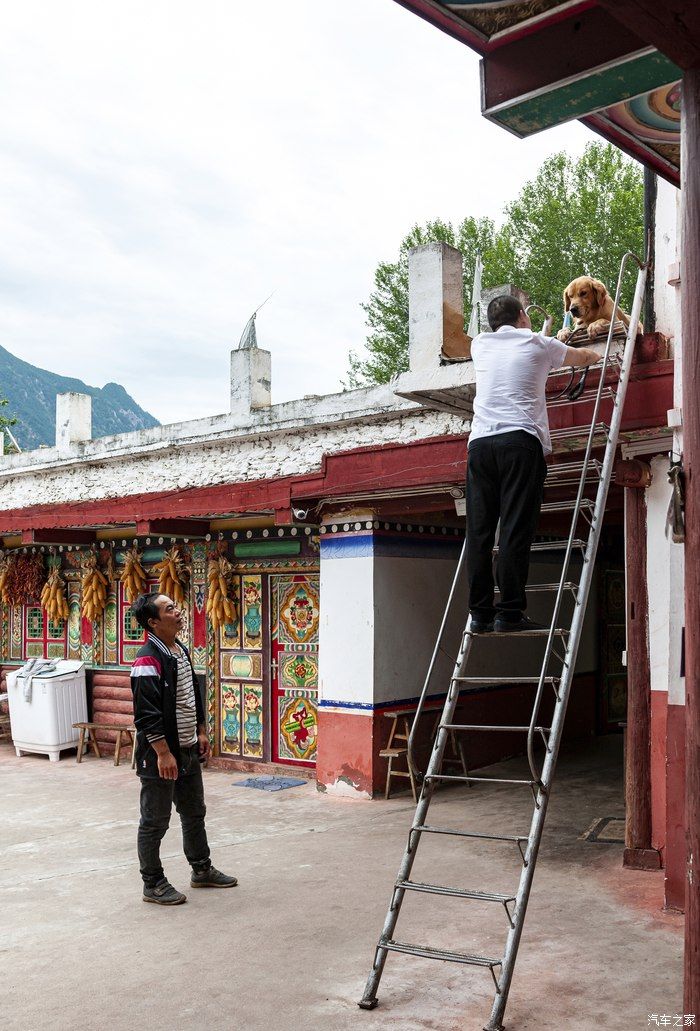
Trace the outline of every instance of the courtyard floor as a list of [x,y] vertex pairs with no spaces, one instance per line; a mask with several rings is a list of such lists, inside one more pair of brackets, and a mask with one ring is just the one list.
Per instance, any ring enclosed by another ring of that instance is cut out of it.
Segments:
[[[360,1011],[358,1005],[414,808],[408,795],[368,803],[319,793],[314,783],[274,793],[232,787],[246,775],[205,770],[209,835],[215,865],[240,877],[239,887],[226,891],[191,891],[176,816],[163,844],[166,874],[189,898],[187,905],[168,909],[142,903],[135,853],[138,782],[130,768],[90,757],[79,766],[69,752],[57,765],[38,755],[16,758],[11,744],[0,744],[0,939],[3,1031],[99,1031],[200,1031],[380,1031],[479,1031],[489,1014],[493,988],[489,972],[390,954],[374,1012]],[[604,739],[562,756],[506,1018],[508,1030],[648,1028],[648,1015],[682,1013],[682,916],[661,911],[663,873],[628,872],[621,867],[622,845],[587,841],[581,837],[598,818],[623,816],[620,739]],[[408,941],[500,956],[507,928],[502,906],[412,894],[404,905],[396,936]],[[515,845],[425,835],[413,879],[502,892],[516,886],[521,866]],[[508,833],[528,832],[530,799],[495,786],[440,791],[431,807],[430,824]]]

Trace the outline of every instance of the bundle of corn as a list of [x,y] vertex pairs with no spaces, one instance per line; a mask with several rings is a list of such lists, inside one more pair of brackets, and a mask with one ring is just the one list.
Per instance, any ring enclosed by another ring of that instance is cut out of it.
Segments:
[[141,556],[135,544],[125,555],[125,565],[120,578],[125,587],[126,598],[129,603],[133,603],[139,595],[147,592],[147,577],[141,562]]
[[7,602],[5,595],[6,591],[6,586],[10,561],[9,556],[3,555],[0,559],[0,601]]
[[213,627],[216,631],[223,625],[234,622],[237,618],[237,610],[232,580],[233,566],[223,554],[211,558],[208,565],[208,576],[209,586],[206,610]]
[[42,559],[40,555],[15,555],[7,559],[1,582],[1,592],[2,601],[11,606],[35,603],[40,597],[46,577]]
[[89,552],[83,563],[82,590],[82,601],[81,610],[82,616],[93,622],[102,614],[106,605],[108,582],[107,578],[98,567],[96,554]]
[[69,609],[65,595],[65,585],[59,569],[56,565],[50,573],[41,594],[41,605],[47,613],[51,622],[55,624],[67,619],[69,615]]
[[163,560],[154,566],[153,571],[159,575],[159,589],[160,593],[169,597],[178,605],[182,605],[186,597],[185,593],[189,574],[180,548],[175,544],[170,550],[165,553]]

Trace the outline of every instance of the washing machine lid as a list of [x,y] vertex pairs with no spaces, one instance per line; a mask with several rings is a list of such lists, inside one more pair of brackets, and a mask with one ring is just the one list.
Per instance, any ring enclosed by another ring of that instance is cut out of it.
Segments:
[[[77,673],[84,667],[84,663],[79,660],[56,660],[56,669],[39,671],[35,673],[32,670],[28,675],[33,677],[37,680],[47,680],[59,677],[63,677]],[[16,672],[16,676],[23,679],[25,676],[21,669]]]

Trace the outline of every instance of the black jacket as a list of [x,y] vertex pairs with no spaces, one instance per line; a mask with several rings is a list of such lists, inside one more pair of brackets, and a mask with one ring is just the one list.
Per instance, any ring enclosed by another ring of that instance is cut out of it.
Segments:
[[[147,735],[164,737],[169,748],[179,764],[181,759],[176,716],[177,660],[168,647],[153,634],[148,633],[146,642],[139,650],[131,670],[131,683],[134,705],[134,721],[137,731],[136,756],[136,772],[141,776],[158,776],[157,754],[149,743]],[[193,679],[197,721],[198,727],[205,723],[203,704],[197,678],[194,672],[188,650],[178,641],[190,664]]]

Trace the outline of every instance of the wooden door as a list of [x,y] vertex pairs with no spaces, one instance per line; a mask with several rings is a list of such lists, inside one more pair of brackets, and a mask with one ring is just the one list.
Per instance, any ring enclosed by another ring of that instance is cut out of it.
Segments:
[[271,673],[272,759],[276,762],[310,767],[315,765],[317,738],[318,667],[319,597],[319,578],[317,574],[274,574],[270,577],[271,621]]
[[263,614],[263,587],[261,574],[235,576],[237,619],[220,629],[217,645],[220,685],[220,725],[219,746],[221,755],[247,759],[264,759],[264,735],[266,719],[263,684],[264,625]]

